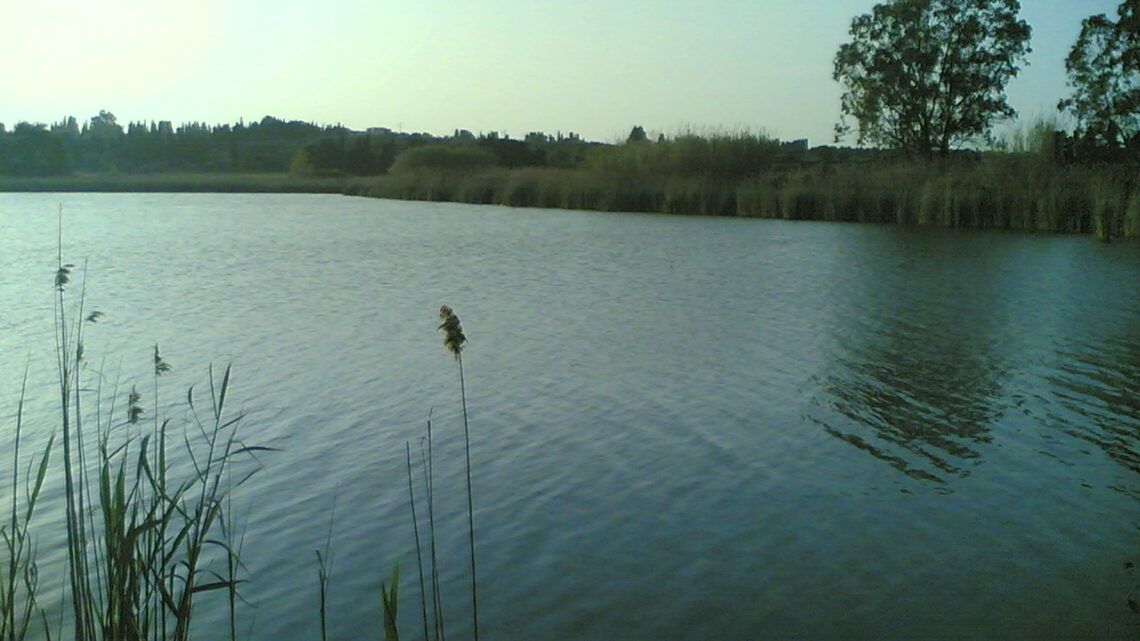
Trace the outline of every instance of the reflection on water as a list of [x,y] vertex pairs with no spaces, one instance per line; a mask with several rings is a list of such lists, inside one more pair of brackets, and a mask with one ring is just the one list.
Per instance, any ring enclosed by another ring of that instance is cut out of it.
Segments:
[[[854,421],[845,430],[813,417],[828,433],[885,461],[911,477],[944,483],[944,475],[968,475],[967,462],[981,456],[975,444],[991,441],[989,422],[994,416],[994,409],[986,403],[986,391],[997,389],[997,380],[970,375],[976,372],[962,370],[952,356],[938,352],[916,351],[909,354],[893,356],[884,352],[862,361],[848,360],[837,363],[837,372],[820,382],[823,392],[829,394],[831,407]],[[865,435],[859,433],[864,426],[871,432]]]
[[[869,246],[863,254],[848,253],[850,267],[871,285],[847,291],[842,315],[850,321],[832,328],[837,346],[824,372],[816,376],[818,389],[813,401],[818,408],[809,417],[827,433],[887,463],[912,478],[941,483],[952,477],[965,477],[983,454],[982,445],[991,442],[993,423],[1000,414],[1004,383],[1009,371],[1011,342],[1004,325],[1009,315],[1004,296],[1004,276],[1010,272],[1009,260],[1000,253],[1011,249],[951,236],[916,247],[906,234],[886,239],[887,246]],[[945,269],[974,271],[949,279]],[[973,286],[964,289],[956,277],[964,277]],[[889,288],[893,295],[883,296],[883,287]]]
[[[816,388],[808,418],[827,433],[915,478],[944,485],[954,478],[965,478],[982,462],[996,430],[1029,431],[1049,440],[1056,429],[1097,446],[1120,465],[1140,473],[1140,412],[1135,387],[1140,371],[1140,314],[1127,303],[1113,305],[1119,291],[1137,291],[1129,286],[1140,282],[1129,252],[1104,258],[1096,253],[1114,251],[1103,247],[1048,246],[1026,239],[997,243],[983,236],[947,237],[915,247],[904,232],[886,246],[866,246],[864,252],[846,252],[847,268],[875,285],[849,288],[839,299],[846,322],[832,327],[836,348],[823,371],[813,378]],[[1110,267],[1092,275],[1082,265],[1101,260]],[[880,295],[886,286],[895,296]],[[948,279],[947,267],[959,273]]]
[[[1046,406],[1042,419],[1046,425],[1099,447],[1113,460],[1136,473],[1140,473],[1140,397],[1137,393],[1137,385],[1140,380],[1140,346],[1135,339],[1121,338],[1115,340],[1091,342],[1081,350],[1070,349],[1058,353],[1058,365],[1044,378],[1054,390],[1052,402]],[[1140,491],[1117,485],[1116,489],[1140,498]]]
[[842,429],[821,421],[825,431],[885,461],[912,477],[942,483],[947,475],[963,476],[969,473],[969,463],[982,455],[977,445],[991,441],[991,425],[1000,410],[996,406],[1005,373],[996,357],[995,343],[986,343],[981,327],[968,321],[915,331],[897,326],[905,321],[896,316],[880,320],[879,330],[851,338],[845,356],[832,363],[832,371],[819,382],[825,404],[850,419]]

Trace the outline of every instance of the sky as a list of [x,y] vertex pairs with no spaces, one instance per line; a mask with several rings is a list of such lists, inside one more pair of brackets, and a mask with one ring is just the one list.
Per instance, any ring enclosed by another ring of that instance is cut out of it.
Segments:
[[[455,128],[523,137],[530,131],[577,133],[590,141],[623,141],[635,124],[654,134],[752,130],[787,140],[807,138],[811,145],[832,144],[841,88],[831,77],[834,53],[847,39],[851,18],[870,11],[876,0],[457,0],[0,0],[0,123],[55,122],[72,115],[82,122],[107,109],[122,122],[163,120],[215,124],[257,121],[266,116],[360,129],[372,127],[449,136]],[[1119,0],[1022,0],[1022,16],[1033,28],[1029,65],[1006,87],[1009,100],[1024,121],[1053,114],[1057,101],[1068,94],[1063,63],[1085,17],[1102,12],[1114,17]],[[998,133],[1019,127],[1013,123],[997,128]]]

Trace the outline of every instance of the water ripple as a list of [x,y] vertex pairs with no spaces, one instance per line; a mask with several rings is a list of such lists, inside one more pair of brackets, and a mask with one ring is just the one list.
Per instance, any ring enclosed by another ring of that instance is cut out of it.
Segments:
[[[154,342],[175,367],[161,393],[171,403],[215,361],[236,363],[232,398],[250,410],[247,440],[280,448],[246,487],[248,599],[261,607],[245,619],[253,639],[316,637],[312,551],[334,534],[333,637],[377,636],[376,581],[399,561],[404,595],[416,592],[404,442],[416,452],[432,416],[439,545],[449,632],[461,638],[467,631],[465,475],[457,367],[436,333],[438,305],[455,307],[470,338],[465,357],[484,623],[488,638],[659,639],[1087,638],[1120,636],[1129,622],[1120,563],[1136,551],[1135,502],[1140,496],[1140,412],[1134,391],[1140,368],[1140,310],[1139,247],[1077,238],[769,221],[561,212],[307,196],[77,195],[0,196],[0,352],[2,371],[19,371],[32,353],[28,446],[44,442],[52,424],[50,290],[57,204],[67,211],[64,255],[91,258],[90,300],[108,316],[90,335],[89,352],[122,361],[104,364],[106,382],[146,380]],[[43,497],[44,584],[56,595],[62,588],[56,516],[63,502],[54,482]],[[0,382],[0,445],[10,443],[13,380]],[[224,624],[220,608],[203,607],[202,639]],[[400,615],[415,630],[415,606]]]

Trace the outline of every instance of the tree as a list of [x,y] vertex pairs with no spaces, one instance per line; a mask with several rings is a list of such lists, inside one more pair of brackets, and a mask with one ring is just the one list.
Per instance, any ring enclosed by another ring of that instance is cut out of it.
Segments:
[[1006,101],[1004,88],[1026,62],[1031,27],[1017,16],[1020,8],[1018,0],[892,0],[874,7],[872,13],[854,17],[850,28],[851,42],[840,47],[835,58],[833,78],[843,86],[840,123],[836,128],[837,140],[851,130],[846,117],[856,120],[857,141],[931,157],[936,152],[943,156],[965,143],[987,138],[996,120],[1017,115]]
[[472,172],[492,167],[496,161],[496,155],[486,148],[440,143],[411,146],[400,154],[391,168],[392,173],[412,173],[420,171]]
[[356,138],[346,157],[346,171],[355,175],[374,175],[380,173],[377,164],[377,155],[372,151],[370,136],[364,135]]
[[1140,0],[1126,0],[1118,7],[1118,19],[1115,23],[1102,14],[1094,15],[1082,21],[1082,29],[1066,60],[1065,66],[1073,93],[1058,104],[1058,109],[1070,111],[1078,120],[1077,132],[1079,136],[1110,148],[1127,149],[1135,160],[1140,161]]
[[35,176],[58,175],[66,173],[70,170],[67,154],[62,139],[50,133],[45,125],[37,123],[19,122],[11,133],[0,138],[0,174],[23,176]]
[[90,127],[88,130],[89,135],[97,138],[110,139],[118,138],[124,134],[122,126],[118,124],[117,120],[113,113],[104,110],[100,110],[99,114],[90,119]]
[[637,125],[632,128],[630,133],[627,138],[626,143],[629,144],[648,142],[648,137],[643,127],[639,125]]

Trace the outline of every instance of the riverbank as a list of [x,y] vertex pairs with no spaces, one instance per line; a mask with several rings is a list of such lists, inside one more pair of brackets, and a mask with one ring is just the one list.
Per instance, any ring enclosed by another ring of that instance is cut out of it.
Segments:
[[608,171],[601,169],[491,169],[473,172],[424,171],[348,180],[345,193],[372,197],[534,207],[853,222],[894,223],[953,227],[1092,234],[1102,238],[1140,237],[1140,178],[1130,166],[1068,167],[1011,157],[996,157],[967,162],[943,163],[881,162],[824,164],[775,169],[742,178],[719,178],[713,175],[665,175],[634,171]]
[[61,176],[24,177],[0,176],[0,192],[200,192],[223,193],[342,193],[345,179],[338,177],[302,176],[285,173],[152,173],[148,174],[112,173],[108,174],[77,174]]

